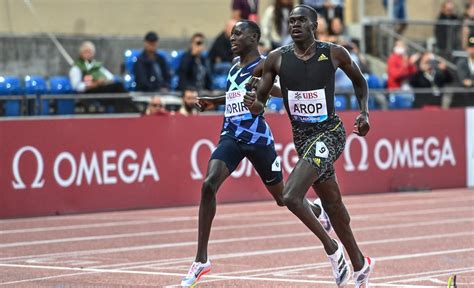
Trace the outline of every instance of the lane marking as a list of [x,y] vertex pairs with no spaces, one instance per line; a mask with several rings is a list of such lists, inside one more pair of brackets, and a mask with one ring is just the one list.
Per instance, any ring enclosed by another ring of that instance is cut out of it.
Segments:
[[[40,269],[53,270],[76,271],[81,271],[105,273],[135,274],[144,275],[176,276],[181,278],[182,274],[176,273],[163,272],[141,271],[135,271],[113,270],[109,269],[79,268],[67,267],[49,266],[27,265],[5,264],[0,264],[0,266],[6,267],[23,268]],[[240,276],[235,276],[231,277],[225,276],[212,275],[207,274],[204,278],[231,280],[231,281],[240,280],[262,281],[273,282],[279,282],[302,283],[325,284],[334,284],[334,281],[310,280],[295,279],[273,278],[260,278]],[[375,283],[370,286],[377,287],[399,287],[398,285],[380,283]],[[404,287],[434,287],[432,286],[420,286],[404,285]],[[5,281],[4,283],[0,283],[0,285],[7,285],[11,283]]]
[[[1,261],[21,260],[35,258],[54,257],[75,256],[73,257],[95,254],[102,254],[120,252],[146,250],[163,248],[182,247],[196,244],[195,240],[190,242],[169,243],[127,247],[113,248],[108,248],[89,250],[73,251],[54,253],[49,253],[33,255],[15,256],[0,258]],[[312,235],[310,231],[306,231],[302,233],[277,234],[265,236],[244,237],[214,240],[209,241],[210,244],[228,243],[231,242],[256,240],[265,239],[274,239],[290,237],[307,236]],[[417,214],[415,215],[421,214],[425,215],[431,212],[439,214],[443,212],[449,212],[450,209],[444,209],[440,211],[439,209],[429,209],[425,210],[419,210],[408,213],[387,213],[379,214],[376,216],[373,214],[369,217],[377,217],[380,218],[390,216],[403,216]],[[455,209],[455,211],[472,210],[472,207],[459,207]],[[354,230],[355,231],[361,231],[359,230]],[[388,225],[383,227],[388,227]],[[367,217],[365,216],[361,218]]]
[[[186,229],[167,230],[152,232],[145,232],[129,233],[108,235],[77,237],[46,240],[39,240],[23,242],[16,242],[0,244],[0,248],[7,248],[37,245],[41,245],[63,243],[85,241],[91,241],[134,237],[155,236],[172,234],[173,235],[181,233],[194,233],[199,230],[196,228],[190,228]],[[274,226],[291,225],[301,223],[299,220],[291,220],[293,221],[268,222],[249,224],[231,225],[211,227],[213,231],[222,231],[240,229],[270,227]],[[450,219],[438,221],[425,222],[416,222],[394,225],[388,225],[383,227],[400,228],[416,227],[421,223],[421,225],[425,225],[448,224],[466,222],[473,222],[474,218],[456,218],[454,219]],[[361,231],[378,230],[382,226],[371,226],[367,227],[353,229],[353,231]],[[390,213],[384,213],[383,215],[387,217],[391,215]],[[363,215],[359,215],[359,217],[367,217]],[[354,216],[356,220],[358,218]]]
[[[0,231],[0,235],[14,234],[19,233],[27,233],[40,232],[64,230],[87,229],[93,228],[116,227],[121,226],[136,225],[175,222],[182,221],[190,221],[197,220],[198,216],[181,216],[177,217],[168,217],[152,220],[145,220],[119,221],[101,223],[91,224],[67,225],[64,226],[42,227],[6,230]],[[420,204],[451,203],[461,203],[466,204],[466,199],[462,197],[456,198],[451,194],[449,198],[410,201],[408,200],[388,202],[370,203],[351,205],[347,205],[348,209],[366,208],[396,206],[406,206]],[[282,208],[278,209],[275,205],[275,210],[256,212],[220,214],[216,215],[219,219],[242,217],[269,216],[283,213],[282,210],[289,213],[288,210]]]

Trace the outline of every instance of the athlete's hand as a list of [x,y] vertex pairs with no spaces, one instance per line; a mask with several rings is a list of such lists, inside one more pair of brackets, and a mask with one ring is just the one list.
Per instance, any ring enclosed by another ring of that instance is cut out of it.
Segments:
[[247,91],[245,96],[244,94],[244,103],[246,107],[250,109],[255,102],[256,100],[256,87],[259,80],[259,78],[253,77],[252,77],[246,85]]
[[212,101],[206,97],[197,97],[197,101],[195,104],[195,105],[200,112],[202,112],[206,110],[211,110],[216,108],[216,104]]
[[370,129],[369,118],[368,114],[362,113],[358,115],[354,124],[354,126],[353,133],[354,133],[360,136],[364,136],[368,133]]

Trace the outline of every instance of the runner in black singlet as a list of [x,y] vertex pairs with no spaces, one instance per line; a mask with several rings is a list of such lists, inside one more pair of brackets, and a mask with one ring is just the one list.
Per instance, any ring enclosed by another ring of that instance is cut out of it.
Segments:
[[[357,287],[367,287],[369,275],[374,266],[374,260],[369,257],[364,257],[357,244],[349,224],[350,218],[342,200],[334,169],[334,163],[343,151],[345,143],[345,132],[342,122],[335,113],[334,102],[335,71],[340,67],[352,81],[361,111],[356,120],[353,132],[364,137],[370,129],[368,109],[368,91],[367,84],[358,66],[352,61],[349,53],[342,46],[315,40],[313,35],[317,25],[317,12],[307,5],[297,5],[289,15],[289,29],[295,43],[272,51],[265,62],[262,78],[255,93],[249,92],[245,97],[245,104],[254,115],[263,111],[270,90],[277,74],[280,78],[281,90],[287,112],[291,121],[295,146],[300,159],[289,177],[283,192],[283,202],[321,241],[332,265],[334,277],[338,286],[344,286],[350,279],[350,268],[345,259],[343,247],[346,248],[354,268],[353,277]],[[330,238],[317,223],[308,203],[303,198],[312,185],[329,216],[334,229],[342,244]]]

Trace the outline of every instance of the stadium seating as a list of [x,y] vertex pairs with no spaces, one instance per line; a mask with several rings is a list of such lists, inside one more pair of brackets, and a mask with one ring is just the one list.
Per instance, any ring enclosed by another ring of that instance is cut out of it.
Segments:
[[169,66],[172,74],[175,74],[179,67],[181,59],[184,53],[184,50],[174,50],[170,53],[171,57],[171,61]]
[[[69,78],[66,76],[53,76],[49,78],[50,88],[50,93],[55,95],[62,94],[70,94],[74,93]],[[61,115],[66,114],[74,114],[75,104],[75,99],[56,99],[56,113]]]
[[272,111],[279,112],[283,110],[284,108],[283,98],[274,97],[270,97],[267,103],[266,107]]
[[[40,95],[49,93],[46,85],[46,81],[44,77],[40,76],[33,76],[27,75],[24,79],[25,86],[24,91],[26,95],[35,95],[39,96]],[[49,100],[45,99],[40,102],[36,100],[36,107],[39,115],[45,115],[49,114]]]
[[143,50],[135,49],[128,49],[130,50],[126,50],[124,54],[124,64],[126,73],[131,74],[133,74],[133,67],[136,62],[137,62],[137,58],[141,52]]
[[135,91],[136,85],[135,78],[133,74],[126,74],[124,77],[124,86],[127,90],[128,91]]
[[414,100],[414,96],[412,94],[408,93],[403,93],[405,94],[399,93],[391,93],[389,96],[389,109],[408,109],[412,108]]
[[212,77],[212,89],[219,90],[227,90],[227,75],[219,75]]
[[336,95],[335,98],[335,110],[338,111],[342,111],[347,110],[347,98],[345,96],[341,95]]
[[[22,94],[22,90],[21,83],[20,79],[18,77],[10,76],[0,76],[0,98],[3,94],[3,96],[19,95]],[[6,116],[17,116],[21,115],[21,100],[3,100],[4,114]]]

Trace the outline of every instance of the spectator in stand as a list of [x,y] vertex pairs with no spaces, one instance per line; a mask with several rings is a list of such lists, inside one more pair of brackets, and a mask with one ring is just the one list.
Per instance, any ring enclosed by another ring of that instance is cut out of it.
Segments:
[[231,50],[230,36],[233,27],[237,21],[231,18],[225,25],[224,30],[216,38],[209,52],[209,60],[211,65],[211,69],[214,71],[215,64],[220,63],[226,62],[231,63],[233,59],[233,54]]
[[265,50],[272,50],[278,47],[282,46],[284,40],[289,36],[288,25],[289,12],[293,9],[294,0],[274,0],[274,4],[267,7],[263,15],[261,23],[261,29],[262,35],[261,40],[264,44]]
[[178,90],[183,90],[187,87],[195,87],[198,91],[206,89],[211,90],[211,81],[209,65],[206,58],[202,54],[205,48],[204,44],[205,38],[202,33],[195,33],[191,39],[191,47],[187,52],[183,54],[178,70],[179,81],[178,86]]
[[145,112],[145,115],[150,116],[165,115],[169,115],[169,113],[166,109],[163,103],[163,102],[159,96],[153,96],[150,101]]
[[196,89],[189,87],[182,91],[182,103],[181,107],[179,111],[180,114],[186,116],[193,115],[197,115],[198,111],[195,105],[197,102],[198,93]]
[[472,90],[474,87],[474,36],[471,36],[467,41],[466,45],[467,57],[465,58],[460,58],[457,62],[457,74],[461,85],[466,88],[470,89],[472,91],[457,95],[456,94],[453,100],[453,106],[470,106],[474,105],[474,93]]
[[408,58],[407,48],[404,42],[400,40],[395,42],[393,52],[388,59],[387,64],[387,70],[388,78],[387,84],[389,90],[396,90],[401,88],[405,89],[409,79],[417,70],[415,64],[419,57],[419,55],[415,54]]
[[72,87],[76,92],[83,93],[104,93],[127,92],[121,83],[115,83],[113,74],[104,67],[101,62],[99,62],[94,59],[96,51],[95,46],[92,42],[86,41],[81,44],[79,51],[79,58],[74,63],[73,67],[70,69],[69,74]]
[[470,1],[466,6],[466,8],[463,21],[462,34],[462,39],[463,49],[465,49],[469,46],[467,44],[470,37],[474,36],[474,1]]
[[420,58],[418,66],[418,70],[410,79],[410,85],[414,88],[431,88],[431,92],[419,92],[415,93],[415,98],[413,108],[422,108],[425,106],[441,106],[441,100],[444,94],[439,90],[447,84],[453,81],[453,77],[447,68],[445,60],[441,58],[436,58],[434,54],[430,52],[425,52]]
[[240,19],[249,20],[254,22],[258,22],[258,0],[232,0],[232,18],[236,20],[242,20]]
[[304,4],[313,7],[318,13],[324,17],[327,23],[330,23],[333,18],[340,18],[342,23],[344,22],[344,0],[301,0],[301,4]]
[[[79,93],[89,93],[93,94],[100,93],[125,93],[127,92],[122,83],[114,81],[114,77],[112,73],[105,68],[102,64],[94,59],[96,51],[95,45],[89,41],[84,41],[79,48],[79,57],[74,63],[69,72],[69,76],[72,88]],[[94,100],[81,100],[80,103],[85,106],[90,113],[95,107],[93,104],[98,102],[103,106],[110,107],[116,111],[113,112],[137,112],[138,110],[129,98],[125,99],[118,99]],[[103,108],[99,108],[99,112]]]
[[170,79],[170,75],[167,63],[165,58],[157,53],[159,38],[155,32],[151,31],[144,36],[144,49],[138,57],[136,62],[133,68],[135,77],[137,91],[151,92],[162,91],[166,91],[169,87]]
[[336,17],[330,20],[329,33],[329,41],[337,44],[341,43],[350,42],[352,41],[345,31],[345,28],[341,20],[341,19]]
[[[447,0],[442,3],[440,13],[438,17],[438,24],[436,24],[435,29],[436,44],[439,54],[446,58],[451,58],[451,54],[452,50],[457,50],[461,48],[460,42],[461,40],[459,36],[460,32],[461,23],[459,18],[455,10],[455,6],[452,0]],[[450,20],[450,24],[446,23]]]
[[324,17],[319,17],[319,15],[317,21],[318,25],[315,31],[315,38],[319,40],[320,41],[325,41],[332,42],[329,40],[333,40],[330,37],[328,29],[328,25]]
[[[394,19],[399,21],[396,26],[395,31],[399,34],[403,34],[407,27],[407,23],[403,22],[406,20],[406,5],[405,0],[393,0],[394,7],[393,8],[393,17]],[[385,9],[388,10],[388,0],[383,0],[383,4]]]

